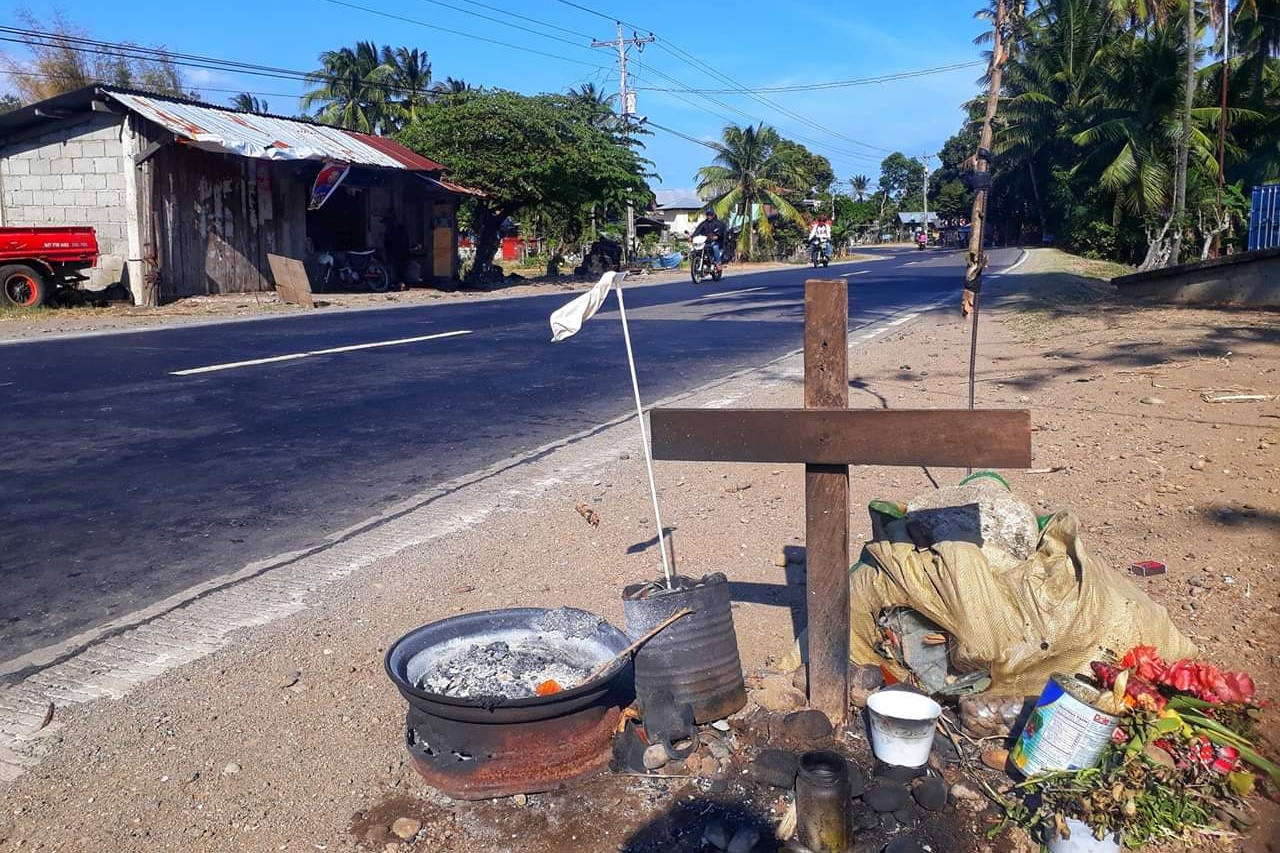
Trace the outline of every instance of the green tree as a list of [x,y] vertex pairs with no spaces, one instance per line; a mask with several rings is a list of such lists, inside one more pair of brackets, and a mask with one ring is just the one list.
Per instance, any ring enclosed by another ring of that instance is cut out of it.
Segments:
[[22,103],[19,98],[12,94],[7,93],[0,96],[0,114],[7,113],[22,107]]
[[459,101],[438,101],[421,110],[418,119],[399,134],[398,139],[410,148],[449,165],[451,175],[463,183],[483,189],[488,195],[475,203],[471,214],[478,262],[467,275],[477,281],[498,246],[499,228],[506,219],[518,217],[552,224],[562,236],[580,230],[594,206],[621,211],[629,200],[642,208],[652,197],[645,180],[648,165],[622,137],[592,124],[591,115],[580,103],[565,95],[528,96],[502,90],[474,90]]
[[859,174],[850,179],[851,188],[858,202],[864,201],[869,188],[869,178],[864,174]]
[[815,154],[799,143],[783,138],[776,147],[776,153],[786,158],[791,162],[798,173],[801,193],[812,193],[819,196],[828,194],[835,180],[835,174],[829,160],[825,157]]
[[717,152],[712,163],[699,169],[696,176],[698,196],[713,203],[718,215],[727,218],[732,211],[738,213],[743,224],[739,239],[739,253],[746,259],[756,258],[757,233],[767,239],[773,230],[765,206],[771,206],[784,218],[802,223],[803,216],[786,196],[803,191],[806,176],[793,160],[794,148],[788,149],[783,139],[773,127],[761,125],[744,127],[729,125],[724,130],[722,140],[710,145]]
[[444,80],[434,84],[431,90],[433,102],[457,103],[464,100],[478,90],[461,79],[457,79],[450,76]]
[[366,133],[378,133],[381,128],[394,120],[395,109],[392,96],[393,69],[382,61],[378,47],[373,41],[361,41],[353,48],[346,47],[323,52],[320,56],[321,68],[307,75],[307,82],[313,87],[302,96],[300,103],[305,112],[316,111],[316,117],[320,122]]
[[250,113],[265,113],[269,112],[269,104],[265,99],[261,99],[249,93],[239,93],[230,99],[229,103],[232,108],[238,111]]

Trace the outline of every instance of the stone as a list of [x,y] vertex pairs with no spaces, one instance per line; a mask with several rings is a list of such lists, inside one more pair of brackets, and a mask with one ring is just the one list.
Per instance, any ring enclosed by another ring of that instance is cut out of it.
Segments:
[[883,849],[884,853],[926,853],[925,848],[918,842],[914,839],[907,836],[900,836],[887,844]]
[[858,813],[853,821],[856,829],[864,832],[878,830],[881,826],[880,817],[874,812],[865,810]]
[[646,770],[656,770],[665,766],[668,762],[668,756],[666,748],[663,744],[652,744],[645,749],[642,758],[642,763]]
[[1204,471],[1206,467],[1206,463],[1205,460],[1197,460],[1191,464],[1192,470],[1199,471]]
[[807,701],[805,694],[795,688],[785,676],[770,675],[762,678],[759,688],[752,693],[752,698],[758,706],[767,711],[774,713],[787,713],[803,708]]
[[513,801],[516,806],[523,807],[528,804],[528,798],[526,794],[520,793],[513,796]]
[[721,719],[723,720],[716,720],[710,724],[713,729],[720,732],[729,732],[731,728],[730,724],[727,720]]
[[788,564],[787,556],[784,552],[780,552],[775,554],[772,561],[774,566],[781,568],[785,568]]
[[225,765],[222,771],[223,775],[236,775],[242,772],[242,766],[235,762],[230,762]]
[[879,814],[879,824],[881,829],[888,832],[895,832],[899,827],[898,822],[891,813]]
[[920,821],[920,817],[918,813],[910,808],[896,810],[893,814],[895,819],[901,827],[910,829],[919,825]]
[[770,748],[760,752],[751,764],[752,774],[757,780],[774,787],[788,789],[794,786],[799,767],[799,758],[795,753],[785,750]]
[[895,812],[906,807],[910,798],[905,788],[894,785],[879,784],[866,791],[863,796],[864,803],[875,811],[881,814]]
[[1009,751],[1006,749],[993,749],[983,753],[981,757],[982,763],[989,768],[999,771],[1005,771],[1009,760]]
[[402,817],[395,820],[390,827],[392,834],[403,840],[407,841],[416,837],[422,826],[420,821],[412,818]]
[[730,842],[730,836],[728,830],[720,822],[712,822],[705,827],[703,832],[702,839],[704,844],[719,850],[727,850]]
[[729,785],[728,781],[722,778],[718,778],[711,780],[708,790],[710,793],[717,794],[726,793],[729,789]]
[[850,797],[858,797],[863,796],[867,787],[866,778],[860,766],[851,759],[846,759],[850,786]]
[[912,794],[917,803],[926,810],[935,812],[943,810],[946,806],[948,793],[947,786],[939,777],[928,776],[912,790]]
[[1140,403],[1147,405],[1157,406],[1161,406],[1166,404],[1162,398],[1152,396],[1141,398]]
[[719,738],[714,739],[709,739],[706,743],[707,748],[712,758],[717,762],[726,760],[731,757],[732,751]]
[[980,478],[964,485],[942,487],[909,500],[905,523],[913,538],[922,543],[961,541],[976,544],[997,568],[1018,564],[1034,554],[1039,544],[1039,526],[1034,509],[995,481],[988,478]]
[[925,767],[906,767],[894,765],[889,765],[878,762],[873,773],[879,779],[883,779],[903,785],[908,784],[918,778],[925,775],[927,771]]
[[760,842],[761,834],[755,827],[749,826],[740,829],[735,833],[727,848],[727,853],[751,853]]
[[834,728],[828,717],[821,711],[813,709],[794,712],[787,715],[783,721],[783,731],[786,736],[800,742],[810,745],[829,740],[834,735]]
[[986,799],[984,795],[963,783],[956,783],[951,786],[949,794],[952,798],[958,801],[980,802]]
[[851,669],[849,673],[849,682],[850,702],[854,707],[861,708],[865,707],[869,695],[882,687],[884,682],[884,671],[876,664],[864,664]]

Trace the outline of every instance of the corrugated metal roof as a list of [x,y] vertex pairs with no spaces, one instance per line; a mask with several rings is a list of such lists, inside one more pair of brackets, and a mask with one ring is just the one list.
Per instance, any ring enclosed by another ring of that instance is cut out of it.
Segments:
[[246,113],[183,101],[103,88],[104,93],[133,112],[165,128],[195,147],[214,152],[268,160],[313,160],[336,161],[365,166],[435,172],[444,171],[443,165],[415,153],[389,139],[278,117]]

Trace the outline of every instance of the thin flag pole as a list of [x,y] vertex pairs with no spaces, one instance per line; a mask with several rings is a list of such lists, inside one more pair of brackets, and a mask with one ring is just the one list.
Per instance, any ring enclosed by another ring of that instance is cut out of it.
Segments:
[[636,370],[625,307],[622,283],[623,276],[617,275],[614,281],[633,391],[652,501],[664,574],[668,588],[674,588],[674,581],[666,544],[664,528],[662,523],[649,442],[639,390]]

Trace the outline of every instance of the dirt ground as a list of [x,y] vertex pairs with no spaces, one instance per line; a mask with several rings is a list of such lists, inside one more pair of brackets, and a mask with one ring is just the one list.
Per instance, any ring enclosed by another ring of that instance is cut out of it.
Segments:
[[[244,633],[233,644],[117,700],[62,708],[43,763],[0,791],[0,850],[218,851],[590,851],[641,850],[649,827],[695,800],[684,782],[609,776],[568,792],[472,805],[452,803],[422,785],[403,752],[404,705],[381,669],[386,645],[414,626],[461,612],[517,605],[585,607],[621,625],[620,587],[657,574],[658,564],[634,423],[622,423],[547,460],[564,482],[543,495],[498,481],[486,485],[493,510],[483,522],[372,565],[314,594],[305,612]],[[1126,303],[1055,253],[1036,250],[1018,272],[990,282],[983,297],[977,400],[980,407],[1027,407],[1033,416],[1034,472],[1006,472],[1014,489],[1042,509],[1071,509],[1081,518],[1088,548],[1120,572],[1135,560],[1161,559],[1169,573],[1139,581],[1213,662],[1254,674],[1261,696],[1280,699],[1280,560],[1280,401],[1208,402],[1229,394],[1280,394],[1280,316],[1255,310],[1162,308]],[[749,673],[768,666],[790,650],[804,589],[774,558],[803,537],[803,475],[797,466],[658,463],[664,513],[684,573],[725,571],[733,582],[734,616],[743,665]],[[850,353],[853,407],[961,407],[967,402],[968,326],[951,310],[922,315]],[[691,398],[685,405],[782,406],[801,404],[799,361],[793,357]],[[853,551],[870,532],[864,503],[876,498],[904,498],[960,478],[962,471],[867,467],[854,470]],[[1192,841],[1175,849],[1276,851],[1277,807],[1263,802],[1258,829],[1246,839]],[[981,834],[989,824],[971,819],[932,850],[988,850]],[[424,830],[412,843],[373,834],[399,816],[421,820]],[[597,510],[601,525],[589,528],[573,507],[580,500]],[[1272,724],[1270,752],[1280,751]]]
[[[101,307],[52,308],[24,310],[0,307],[0,342],[64,335],[174,326],[263,317],[302,316],[310,310],[328,311],[381,309],[420,305],[468,302],[579,291],[595,279],[565,275],[553,277],[539,276],[537,270],[514,270],[525,277],[486,286],[484,290],[417,288],[383,294],[363,293],[315,293],[316,309],[305,309],[282,301],[275,292],[196,296],[153,308],[117,304]],[[689,277],[687,269],[638,273],[629,278],[630,287],[668,283]],[[728,265],[727,272],[730,276],[790,268],[795,265],[772,263],[744,263]],[[879,259],[868,255],[850,255],[841,261]]]

